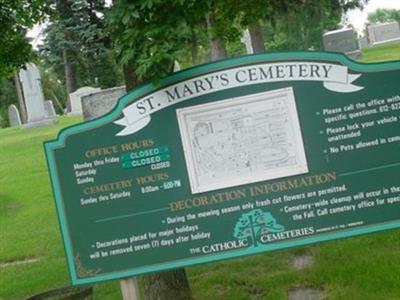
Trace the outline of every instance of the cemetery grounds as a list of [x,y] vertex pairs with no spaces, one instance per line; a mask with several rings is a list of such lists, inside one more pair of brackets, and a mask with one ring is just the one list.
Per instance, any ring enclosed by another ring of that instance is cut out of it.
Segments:
[[[260,255],[186,268],[194,300],[209,300],[286,299],[288,290],[300,287],[323,289],[328,299],[335,300],[400,300],[400,230],[395,230],[289,250],[271,252]],[[61,239],[42,145],[43,141],[53,139],[60,129],[82,121],[81,117],[60,117],[57,126],[27,130],[22,130],[15,128],[0,129],[0,300],[18,300],[48,290],[69,285],[68,273]],[[391,60],[400,60],[400,43],[376,47],[363,50],[362,61],[367,62]],[[121,299],[118,281],[95,284],[94,299],[106,300]],[[308,253],[313,255],[315,260],[314,265],[302,270],[297,270],[291,266],[294,255]]]

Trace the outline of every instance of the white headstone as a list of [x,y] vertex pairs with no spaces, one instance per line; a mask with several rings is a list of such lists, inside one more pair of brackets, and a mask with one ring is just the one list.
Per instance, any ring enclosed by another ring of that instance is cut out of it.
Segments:
[[173,72],[176,72],[181,70],[181,67],[178,61],[174,60],[176,61],[174,61]]
[[16,106],[12,104],[8,108],[8,114],[10,127],[17,127],[21,126],[22,123],[20,117],[19,112]]
[[56,114],[53,103],[51,100],[46,100],[44,104],[45,104],[45,108],[47,116],[50,117],[55,117],[56,115]]
[[80,88],[74,92],[69,95],[70,96],[71,110],[70,114],[82,114],[82,102],[81,100],[83,96],[86,96],[96,92],[98,92],[102,89],[98,88],[90,87],[85,86]]
[[246,29],[243,33],[241,40],[241,41],[244,45],[245,43],[246,49],[247,54],[253,54],[254,52],[253,48],[252,47],[251,38],[249,30]]
[[400,26],[398,22],[390,22],[392,23],[375,24],[369,25],[368,28],[368,37],[371,45],[376,45],[390,43],[400,42]]
[[356,36],[352,28],[345,28],[337,30],[330,31],[323,34],[323,42],[324,50],[327,51],[342,52],[349,56],[354,57],[358,57],[361,53],[358,46],[358,41],[356,40]]
[[360,38],[359,37],[358,42],[359,48],[362,49],[369,47],[368,38],[365,36],[364,36]]
[[41,84],[41,79],[39,71],[35,64],[30,63],[26,65],[26,69],[21,69],[19,73],[19,77],[21,82],[27,113],[27,123],[39,122],[47,118],[44,106],[44,98],[42,89]]

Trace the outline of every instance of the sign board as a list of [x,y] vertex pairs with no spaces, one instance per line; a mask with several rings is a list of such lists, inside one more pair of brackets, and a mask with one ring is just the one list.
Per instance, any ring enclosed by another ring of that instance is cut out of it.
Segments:
[[56,140],[47,142],[45,148],[72,284],[83,284],[159,271],[341,238],[400,227],[400,84],[400,62],[373,64],[359,64],[340,54],[312,52],[293,52],[246,56],[213,63],[178,72],[164,79],[156,86],[148,84],[121,98],[115,109],[103,117],[62,130]]

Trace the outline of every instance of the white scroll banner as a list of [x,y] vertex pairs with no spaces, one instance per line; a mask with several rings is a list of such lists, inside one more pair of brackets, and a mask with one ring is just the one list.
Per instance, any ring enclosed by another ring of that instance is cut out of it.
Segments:
[[333,92],[348,93],[355,92],[365,88],[353,84],[362,74],[349,74],[347,66],[318,62],[296,61],[294,62],[269,63],[250,65],[209,73],[198,77],[191,78],[157,91],[139,99],[125,108],[123,110],[124,117],[114,122],[114,123],[124,127],[121,131],[117,133],[117,136],[123,136],[132,134],[142,129],[149,123],[151,119],[150,115],[158,111],[181,102],[200,96],[233,88],[257,84],[284,81],[322,81],[325,88]]

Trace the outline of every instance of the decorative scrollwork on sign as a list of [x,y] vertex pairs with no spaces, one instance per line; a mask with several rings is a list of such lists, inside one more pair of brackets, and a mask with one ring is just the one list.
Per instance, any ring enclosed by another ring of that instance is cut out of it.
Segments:
[[80,277],[88,277],[93,276],[101,272],[101,270],[100,268],[94,269],[89,269],[84,266],[83,266],[82,262],[80,258],[80,253],[77,253],[74,259],[75,266],[77,271],[77,275]]

